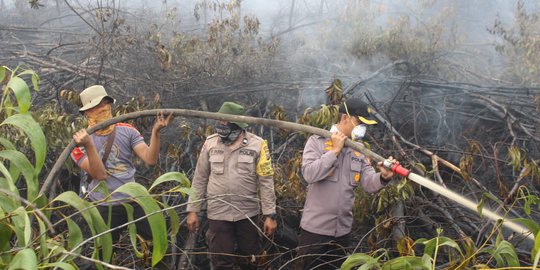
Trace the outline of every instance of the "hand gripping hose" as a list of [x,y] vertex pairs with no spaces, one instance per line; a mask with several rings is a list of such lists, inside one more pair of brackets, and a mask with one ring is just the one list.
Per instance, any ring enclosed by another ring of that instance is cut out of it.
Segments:
[[384,166],[389,169],[393,172],[399,175],[404,177],[408,177],[410,171],[401,166],[402,165],[398,162],[392,162],[386,159],[383,162],[383,166]]

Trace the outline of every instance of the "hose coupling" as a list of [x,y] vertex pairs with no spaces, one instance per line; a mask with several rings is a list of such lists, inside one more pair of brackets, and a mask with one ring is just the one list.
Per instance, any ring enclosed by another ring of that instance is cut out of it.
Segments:
[[383,166],[387,168],[393,172],[401,176],[406,177],[407,177],[410,172],[410,171],[401,166],[401,165],[399,162],[395,161],[393,162],[387,159],[386,158],[383,162]]

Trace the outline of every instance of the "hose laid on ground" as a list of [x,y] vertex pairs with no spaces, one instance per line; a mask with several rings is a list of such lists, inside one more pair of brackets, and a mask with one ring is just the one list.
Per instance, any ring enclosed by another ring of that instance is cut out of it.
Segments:
[[[155,116],[162,111],[165,116],[171,113],[177,116],[200,118],[239,122],[259,125],[319,135],[328,138],[332,136],[330,131],[310,126],[289,122],[270,119],[225,114],[201,111],[182,109],[154,109],[124,114],[102,122],[88,129],[87,132],[91,134],[98,130],[110,125],[132,119]],[[391,163],[387,161],[381,156],[374,152],[368,149],[363,145],[347,139],[345,145],[359,151],[372,160],[382,163],[387,167],[396,173],[457,203],[476,213],[478,204],[442,186],[427,178],[425,178],[404,168],[398,163]],[[43,184],[39,194],[42,195],[47,193],[62,166],[75,146],[73,139],[60,155]],[[494,221],[502,220],[502,225],[510,229],[519,234],[527,235],[527,238],[534,241],[534,235],[527,229],[519,224],[511,221],[488,209],[482,209],[482,215]]]

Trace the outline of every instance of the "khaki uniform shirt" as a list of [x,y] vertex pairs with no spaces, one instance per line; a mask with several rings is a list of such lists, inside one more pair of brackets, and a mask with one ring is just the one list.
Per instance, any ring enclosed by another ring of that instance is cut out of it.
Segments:
[[338,156],[331,152],[332,146],[331,139],[316,135],[312,135],[308,140],[304,148],[302,166],[303,177],[308,184],[306,201],[300,225],[304,230],[321,235],[339,237],[350,233],[353,221],[352,209],[355,198],[354,189],[360,185],[366,192],[371,193],[378,191],[384,186],[380,179],[380,173],[377,173],[363,154],[349,147],[344,147]]
[[260,214],[262,209],[263,215],[274,214],[276,210],[273,176],[274,172],[266,141],[251,133],[245,131],[242,143],[234,148],[224,145],[217,134],[209,136],[203,146],[197,163],[192,183],[194,194],[188,199],[187,212],[200,212],[201,199],[206,198],[208,203],[207,214],[209,219],[227,221],[237,221]]

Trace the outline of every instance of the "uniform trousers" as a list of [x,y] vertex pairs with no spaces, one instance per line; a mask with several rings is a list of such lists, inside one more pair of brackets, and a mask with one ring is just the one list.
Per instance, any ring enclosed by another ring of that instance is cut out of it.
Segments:
[[206,238],[209,248],[211,262],[215,270],[233,269],[236,264],[242,269],[257,269],[257,257],[261,251],[261,237],[259,233],[258,223],[259,217],[255,216],[248,219],[239,220],[234,222],[208,219],[208,223],[209,227],[206,233]]
[[298,257],[295,269],[339,269],[346,258],[347,254],[347,248],[350,243],[350,234],[338,237],[329,236],[317,234],[301,229],[298,246]]

